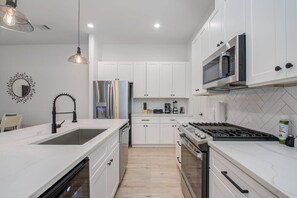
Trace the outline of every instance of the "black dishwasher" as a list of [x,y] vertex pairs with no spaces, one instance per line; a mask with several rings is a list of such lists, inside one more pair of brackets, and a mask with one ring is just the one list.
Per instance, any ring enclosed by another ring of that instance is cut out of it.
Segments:
[[41,195],[38,197],[43,198],[89,198],[90,196],[89,172],[89,158],[86,158],[83,160],[64,176],[45,192]]

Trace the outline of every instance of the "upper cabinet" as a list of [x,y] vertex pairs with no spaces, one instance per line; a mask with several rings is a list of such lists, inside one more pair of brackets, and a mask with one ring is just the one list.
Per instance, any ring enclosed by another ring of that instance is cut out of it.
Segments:
[[101,80],[126,80],[130,82],[133,82],[133,63],[127,62],[99,62],[98,71],[98,79]]
[[133,92],[133,96],[136,98],[148,97],[146,95],[147,92],[146,91],[146,63],[135,63],[134,66],[134,75]]
[[[160,95],[160,77],[159,79],[160,74],[159,67],[160,69],[159,63],[147,63],[147,97],[159,97]],[[137,75],[137,73],[134,74]]]
[[210,38],[209,43],[209,55],[216,51],[218,49],[223,45],[225,41],[224,36],[224,0],[216,0],[216,3],[215,10],[209,19],[209,34]]
[[296,36],[297,26],[297,9],[296,0],[286,0],[282,1],[276,0],[249,0],[246,5],[247,39],[247,81],[248,85],[253,86],[281,83],[287,83],[292,81],[296,81],[297,73],[297,58],[296,54],[297,48],[297,40]]
[[186,63],[160,63],[160,97],[171,98],[171,97],[176,98],[185,98],[186,96]]

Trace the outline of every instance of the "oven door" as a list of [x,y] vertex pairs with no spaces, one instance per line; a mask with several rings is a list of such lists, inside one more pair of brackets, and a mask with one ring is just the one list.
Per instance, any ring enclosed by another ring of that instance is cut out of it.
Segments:
[[207,152],[203,152],[193,144],[185,136],[181,137],[182,142],[181,153],[181,164],[182,182],[181,180],[182,186],[182,190],[185,198],[207,198],[208,186],[208,177],[207,156]]

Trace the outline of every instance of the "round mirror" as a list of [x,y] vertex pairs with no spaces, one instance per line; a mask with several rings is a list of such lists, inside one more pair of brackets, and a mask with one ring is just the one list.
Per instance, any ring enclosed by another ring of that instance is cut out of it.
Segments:
[[18,79],[15,81],[14,82],[12,86],[12,89],[14,94],[19,97],[26,97],[30,92],[30,84],[24,79]]
[[27,102],[27,101],[32,99],[32,96],[36,93],[35,88],[35,84],[36,84],[33,80],[31,76],[30,76],[25,73],[18,73],[14,76],[12,76],[7,84],[8,89],[7,92],[12,98],[14,100],[18,103],[22,102],[23,103]]

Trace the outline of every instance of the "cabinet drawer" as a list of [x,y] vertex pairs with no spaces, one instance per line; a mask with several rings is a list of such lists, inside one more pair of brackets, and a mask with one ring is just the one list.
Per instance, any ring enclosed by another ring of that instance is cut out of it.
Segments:
[[92,173],[94,173],[94,170],[98,169],[102,164],[106,158],[107,156],[107,145],[105,141],[103,144],[99,146],[89,155],[90,161],[91,174]]
[[[248,197],[253,198],[264,197],[275,198],[276,196],[269,191],[264,187],[252,178],[249,176],[236,166],[212,149],[210,149],[210,168],[215,174],[236,196],[237,197]],[[236,187],[237,184],[242,190],[247,190],[248,192],[249,193],[244,193],[240,192],[239,188]]]
[[159,124],[160,120],[159,117],[134,117],[136,118],[132,118],[132,123],[145,124],[151,123],[158,124]]
[[160,123],[163,124],[175,124],[176,122],[176,118],[172,117],[161,117],[160,119]]
[[110,137],[108,141],[108,150],[111,151],[115,149],[119,143],[119,131],[116,132]]

